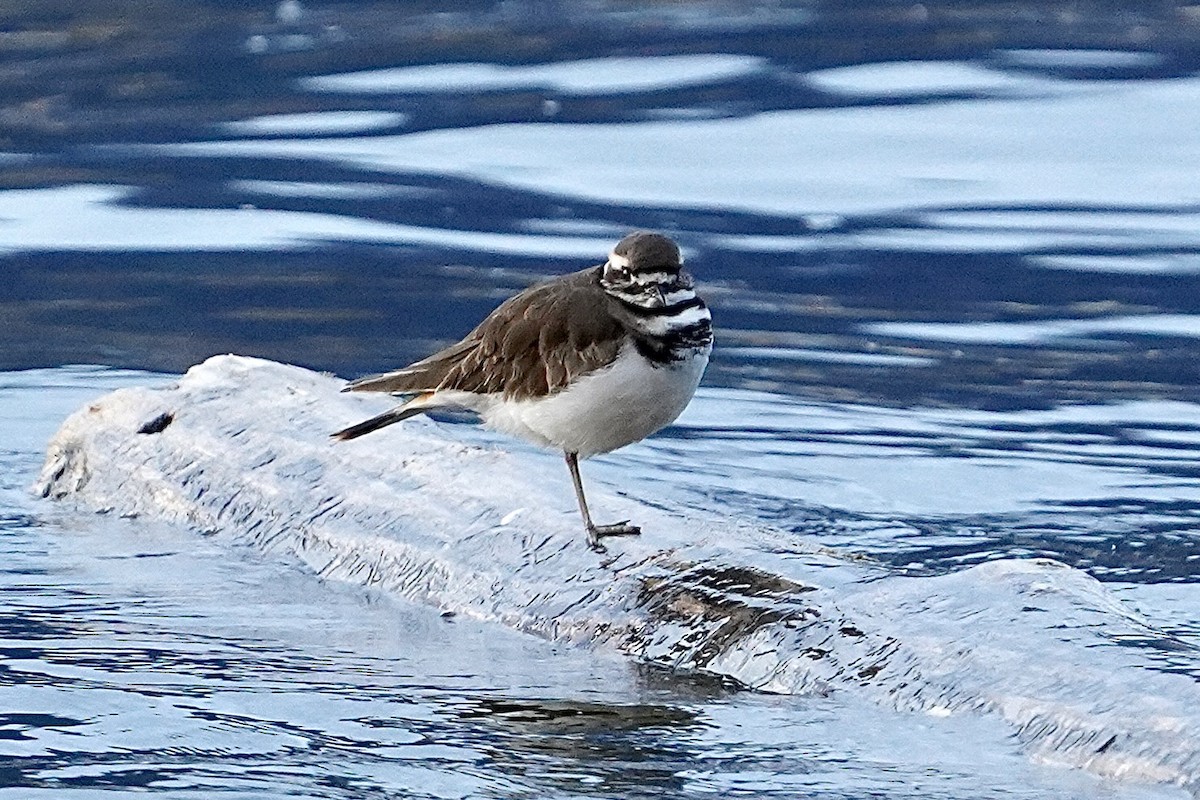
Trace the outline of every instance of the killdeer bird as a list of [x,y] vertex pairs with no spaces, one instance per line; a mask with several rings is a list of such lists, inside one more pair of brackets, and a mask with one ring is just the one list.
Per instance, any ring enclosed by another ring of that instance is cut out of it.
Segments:
[[678,246],[665,235],[637,231],[620,240],[603,264],[535,285],[504,302],[461,341],[400,370],[352,381],[342,391],[375,391],[411,396],[401,406],[333,434],[335,440],[353,439],[418,414],[440,408],[464,408],[477,413],[486,426],[564,453],[591,548],[601,550],[600,537],[639,534],[641,529],[626,522],[597,526],[591,519],[579,471],[578,459],[605,453],[643,439],[675,420],[691,399],[705,369],[712,346],[711,316],[683,266]]

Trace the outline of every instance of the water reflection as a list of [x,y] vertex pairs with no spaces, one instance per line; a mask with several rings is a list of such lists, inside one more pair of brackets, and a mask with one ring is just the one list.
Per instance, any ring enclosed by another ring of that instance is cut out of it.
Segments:
[[693,763],[694,754],[684,734],[689,727],[700,724],[695,713],[667,706],[616,706],[608,704],[484,699],[461,710],[459,720],[478,732],[479,743],[502,770],[533,778],[562,790],[603,786],[604,793],[615,793],[623,797],[660,796],[662,792],[682,792],[687,783],[679,774]]

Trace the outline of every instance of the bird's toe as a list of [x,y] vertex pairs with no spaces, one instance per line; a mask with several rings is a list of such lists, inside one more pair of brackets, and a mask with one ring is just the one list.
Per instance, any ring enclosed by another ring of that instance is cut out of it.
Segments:
[[641,531],[639,527],[631,524],[627,520],[618,523],[598,526],[595,527],[595,534],[598,537],[613,536],[623,536],[640,535]]

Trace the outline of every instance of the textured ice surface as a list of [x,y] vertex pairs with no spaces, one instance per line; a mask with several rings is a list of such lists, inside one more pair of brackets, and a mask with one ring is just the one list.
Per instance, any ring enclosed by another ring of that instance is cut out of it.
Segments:
[[52,440],[38,490],[92,509],[170,520],[297,556],[321,575],[371,586],[451,611],[563,641],[589,643],[672,668],[716,674],[764,691],[799,694],[846,692],[890,707],[938,715],[983,713],[1004,720],[1034,757],[1110,775],[1166,782],[1194,789],[1200,770],[1200,692],[1190,669],[1156,670],[1144,648],[1122,645],[1135,641],[1186,654],[1193,647],[1154,625],[1085,573],[1047,560],[1001,560],[933,577],[907,576],[851,552],[808,546],[792,535],[692,509],[641,505],[591,484],[591,500],[606,518],[634,518],[647,532],[642,538],[613,541],[606,557],[586,549],[563,468],[553,461],[464,444],[431,420],[417,419],[354,443],[332,444],[328,432],[384,408],[387,399],[337,394],[341,382],[303,369],[228,355],[211,359],[165,389],[121,389],[77,411]]

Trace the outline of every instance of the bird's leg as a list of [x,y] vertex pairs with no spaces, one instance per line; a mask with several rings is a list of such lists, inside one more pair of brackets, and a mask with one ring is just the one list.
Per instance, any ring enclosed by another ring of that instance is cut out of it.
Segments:
[[604,548],[599,544],[599,538],[605,536],[634,535],[640,534],[640,529],[636,526],[631,525],[626,521],[614,524],[597,526],[592,522],[586,500],[579,470],[577,453],[566,452],[565,457],[573,482],[581,514],[586,528],[588,545],[595,550],[603,552]]

